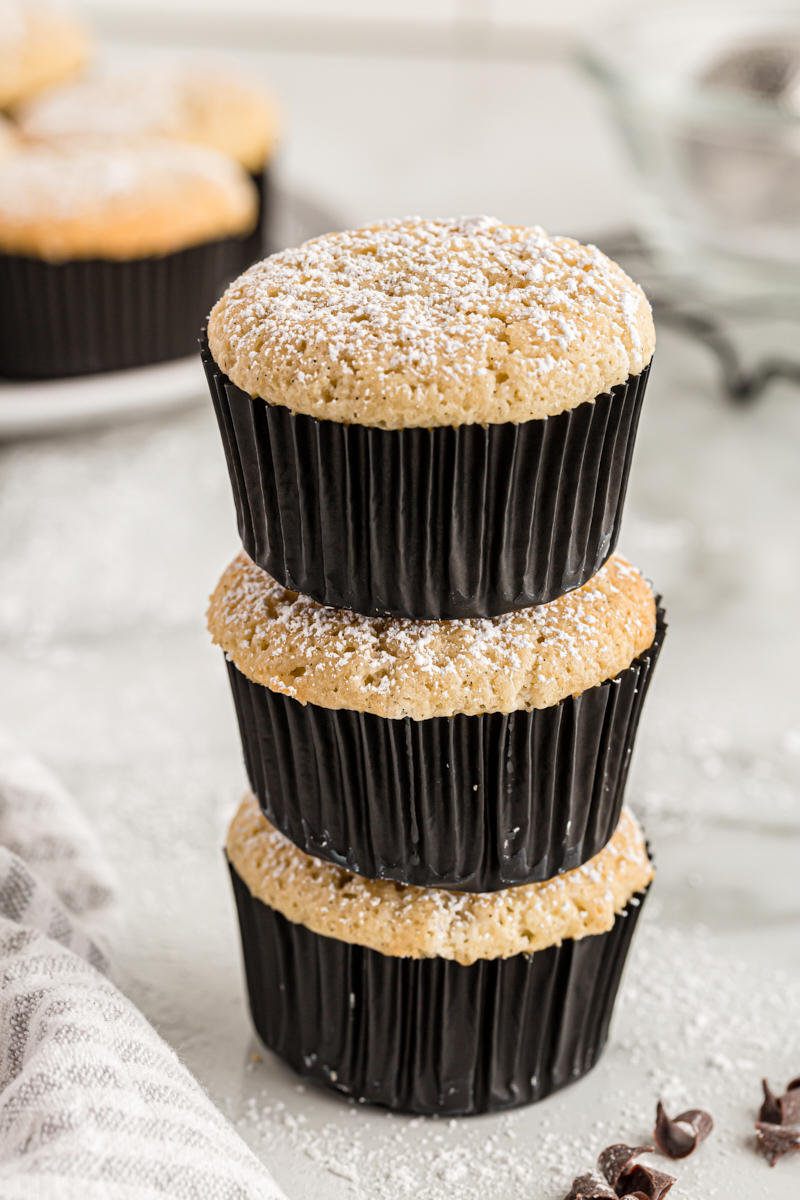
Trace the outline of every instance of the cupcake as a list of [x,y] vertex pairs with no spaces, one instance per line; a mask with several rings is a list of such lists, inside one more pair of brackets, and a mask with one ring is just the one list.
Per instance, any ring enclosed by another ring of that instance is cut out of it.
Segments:
[[226,452],[243,544],[251,558],[283,585],[325,604],[370,615],[442,620],[494,616],[550,601],[590,580],[614,549],[654,338],[650,308],[642,290],[596,248],[485,218],[428,221],[415,218],[322,237],[256,264],[229,287],[210,315],[204,358]]
[[91,51],[91,40],[83,24],[76,18],[60,10],[3,0],[0,16],[0,109],[8,109],[34,96],[43,89],[71,78],[85,65]]
[[65,87],[54,89],[20,109],[15,115],[25,136],[34,140],[56,141],[73,136],[120,140],[142,137],[167,138],[209,147],[236,160],[251,176],[259,192],[262,210],[252,237],[243,246],[242,269],[267,252],[262,240],[268,197],[268,167],[276,151],[279,128],[277,107],[265,89],[223,62],[188,56],[171,58],[156,58],[109,69]]
[[227,849],[239,917],[253,1023],[264,1043],[301,1074],[356,1098],[410,1113],[469,1114],[503,1109],[538,1100],[581,1077],[595,1064],[603,1048],[620,977],[642,900],[654,874],[640,827],[626,812],[608,844],[584,866],[550,881],[487,894],[468,895],[367,880],[301,852],[265,820],[254,798],[245,798],[229,830]]
[[214,150],[153,140],[115,146],[79,142],[23,149],[0,163],[0,358],[4,376],[23,379],[60,377],[127,368],[190,355],[196,349],[198,328],[220,288],[235,272],[242,238],[251,233],[258,209],[255,188],[240,167]]
[[369,618],[324,606],[284,588],[242,553],[224,573],[211,599],[207,622],[213,639],[226,654],[249,780],[270,823],[306,852],[369,878],[476,892],[545,880],[588,861],[608,842],[618,822],[635,730],[665,629],[651,589],[634,567],[615,554],[588,583],[549,604],[491,619],[425,623],[395,618]]

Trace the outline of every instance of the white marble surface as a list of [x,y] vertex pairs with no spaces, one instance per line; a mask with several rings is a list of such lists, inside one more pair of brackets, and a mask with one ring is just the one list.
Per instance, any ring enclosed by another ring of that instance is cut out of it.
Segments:
[[237,542],[221,447],[208,403],[184,415],[102,432],[13,444],[0,452],[0,720],[64,777],[94,821],[123,882],[128,917],[118,950],[122,983],[274,1167],[291,1200],[320,1196],[434,1200],[556,1200],[606,1141],[646,1139],[656,1097],[711,1107],[719,1129],[696,1157],[677,1167],[676,1197],[795,1197],[800,1189],[800,1155],[771,1170],[753,1149],[752,1130],[762,1072],[781,1085],[800,1070],[800,803],[800,707],[797,696],[800,394],[776,389],[753,411],[731,411],[714,392],[712,368],[699,350],[665,336],[658,352],[637,450],[622,545],[665,594],[671,628],[646,709],[629,794],[653,841],[660,867],[606,1056],[585,1082],[513,1117],[419,1123],[358,1109],[314,1089],[300,1090],[296,1078],[269,1055],[257,1063],[243,996],[235,918],[221,851],[225,823],[245,782],[223,664],[203,632],[204,599]]

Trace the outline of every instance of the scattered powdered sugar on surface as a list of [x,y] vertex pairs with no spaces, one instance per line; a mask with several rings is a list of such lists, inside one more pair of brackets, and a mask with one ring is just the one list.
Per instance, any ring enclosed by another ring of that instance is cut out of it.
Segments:
[[754,749],[724,726],[711,723],[691,726],[681,721],[678,706],[659,723],[651,722],[638,749],[638,777],[642,782],[637,790],[636,807],[652,837],[680,836],[686,839],[702,832],[709,821],[723,821],[729,828],[758,826],[760,831],[800,830],[800,730],[776,728],[771,746]]
[[[779,971],[765,972],[754,981],[751,967],[716,953],[704,931],[682,932],[661,926],[645,911],[616,1011],[611,1039],[600,1065],[582,1082],[531,1108],[493,1117],[436,1120],[387,1115],[383,1110],[343,1104],[323,1120],[313,1086],[297,1087],[295,1100],[277,1102],[255,1087],[237,1124],[251,1145],[269,1161],[286,1148],[297,1168],[305,1156],[317,1171],[348,1182],[341,1195],[380,1200],[563,1200],[575,1175],[593,1168],[599,1151],[613,1142],[651,1144],[657,1098],[674,1107],[704,1107],[713,1114],[716,1129],[693,1157],[671,1165],[657,1154],[646,1161],[678,1177],[669,1200],[696,1200],[768,1197],[775,1177],[756,1151],[753,1127],[761,1100],[760,1079],[764,1073],[781,1082],[800,1060],[800,980]],[[756,1183],[745,1191],[730,1188],[741,1176],[728,1174],[744,1149],[751,1154]],[[251,1078],[257,1084],[259,1066],[253,1063]]]

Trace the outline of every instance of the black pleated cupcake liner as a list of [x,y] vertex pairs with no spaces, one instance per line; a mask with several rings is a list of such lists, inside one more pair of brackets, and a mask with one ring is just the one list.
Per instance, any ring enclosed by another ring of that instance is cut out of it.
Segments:
[[666,628],[660,608],[654,644],[616,677],[547,709],[412,721],[300,703],[250,680],[229,661],[228,669],[250,783],[268,820],[302,850],[369,878],[389,879],[420,886],[483,892],[544,880],[588,862],[611,838],[619,820],[636,729]]
[[506,959],[481,960],[467,967],[443,958],[403,959],[320,935],[291,921],[256,898],[231,866],[253,1024],[263,1042],[302,1075],[362,1101],[413,1114],[468,1115],[508,1109],[537,1101],[582,1077],[596,1064],[604,1046],[621,975],[645,894],[634,897],[608,932]]
[[197,353],[197,332],[227,284],[248,265],[243,247],[248,238],[234,237],[207,242],[165,255],[119,261],[91,259],[53,263],[29,256],[0,253],[0,375],[15,379],[47,379],[114,371],[187,357]]
[[606,561],[616,545],[637,427],[649,369],[590,402],[548,419],[514,423],[390,431],[310,417],[247,395],[221,373],[203,340],[203,357],[227,459],[243,546],[251,558],[284,586],[312,596],[317,602],[374,616],[387,614],[423,619],[486,617],[545,603],[585,583]]

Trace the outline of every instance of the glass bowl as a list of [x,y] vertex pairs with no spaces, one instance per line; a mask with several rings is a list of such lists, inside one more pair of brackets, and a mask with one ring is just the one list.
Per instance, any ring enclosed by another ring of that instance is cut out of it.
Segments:
[[800,7],[792,3],[677,5],[653,11],[624,13],[582,46],[581,60],[605,91],[641,183],[640,226],[665,269],[687,278],[697,290],[735,307],[800,316]]

